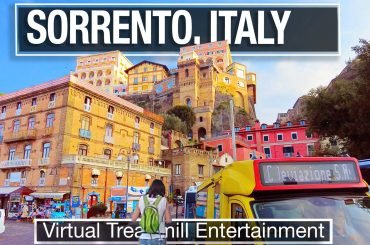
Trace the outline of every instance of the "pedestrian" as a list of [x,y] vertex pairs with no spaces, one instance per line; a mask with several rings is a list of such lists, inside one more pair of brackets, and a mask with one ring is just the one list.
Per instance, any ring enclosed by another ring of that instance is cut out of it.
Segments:
[[297,152],[297,157],[302,157],[300,153],[301,152]]
[[165,223],[171,223],[171,217],[170,212],[167,201],[165,197],[165,186],[161,180],[155,179],[151,185],[146,195],[142,196],[139,201],[138,205],[132,216],[132,221],[136,221],[140,215],[142,218],[140,222],[140,225],[144,232],[141,235],[139,239],[139,244],[144,245],[162,245],[166,244],[166,236]]
[[115,211],[115,219],[119,219],[120,217],[120,207],[117,206],[116,210]]
[[26,221],[27,221],[27,219],[29,215],[29,209],[27,204],[24,204],[22,208],[21,220]]

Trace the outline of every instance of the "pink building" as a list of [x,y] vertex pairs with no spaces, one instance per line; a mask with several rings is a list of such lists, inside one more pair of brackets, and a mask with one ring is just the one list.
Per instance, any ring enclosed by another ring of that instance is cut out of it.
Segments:
[[319,144],[319,138],[314,135],[306,133],[308,127],[305,120],[302,120],[297,123],[293,123],[289,121],[285,124],[275,123],[273,125],[261,124],[257,121],[254,127],[248,126],[244,128],[236,128],[236,134],[249,144],[249,147],[257,152],[264,152],[267,158],[279,158],[299,156],[314,156],[315,152]]

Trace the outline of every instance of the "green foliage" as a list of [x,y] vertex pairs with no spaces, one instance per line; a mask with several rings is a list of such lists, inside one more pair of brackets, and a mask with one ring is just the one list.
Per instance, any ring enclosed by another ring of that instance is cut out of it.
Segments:
[[181,119],[181,121],[185,123],[187,129],[186,132],[187,132],[191,129],[194,124],[196,120],[196,117],[194,112],[192,108],[187,106],[181,105],[177,105],[179,106],[176,106],[167,111],[167,114],[176,116],[177,117]]
[[184,133],[185,135],[188,132],[186,124],[179,118],[177,116],[170,114],[166,114],[165,113],[164,118],[163,130],[172,130]]
[[316,132],[323,137],[338,137],[342,142],[344,147],[350,155],[360,158],[366,158],[370,157],[370,102],[369,98],[370,90],[370,44],[362,39],[360,45],[354,48],[358,56],[353,65],[357,75],[356,79],[352,81],[345,81],[341,80],[333,82],[331,86],[327,88],[320,87],[311,91],[306,99],[306,107],[305,111],[306,117],[310,123],[310,130]]

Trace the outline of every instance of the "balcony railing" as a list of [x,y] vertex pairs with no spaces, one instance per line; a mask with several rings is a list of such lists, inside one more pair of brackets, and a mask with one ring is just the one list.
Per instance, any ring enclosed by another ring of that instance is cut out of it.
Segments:
[[37,108],[37,106],[35,105],[33,106],[31,106],[30,111],[30,113],[32,113],[36,112]]
[[113,113],[109,113],[108,111],[107,116],[107,117],[109,120],[113,120],[114,116]]
[[2,120],[6,118],[6,113],[1,113],[0,116],[0,120]]
[[80,129],[79,133],[80,137],[88,139],[91,139],[91,131],[83,129]]
[[34,129],[30,129],[28,130],[20,131],[8,133],[4,136],[4,142],[7,143],[18,141],[28,140],[32,140],[36,139],[36,130]]
[[22,109],[17,109],[15,115],[17,116],[21,115]]
[[45,178],[40,178],[39,181],[39,186],[44,186],[45,184]]
[[49,165],[50,161],[50,158],[43,158],[38,160],[38,165],[41,166]]
[[111,136],[105,136],[104,141],[105,143],[110,144],[114,144],[114,138]]
[[32,162],[32,160],[30,159],[19,159],[17,160],[10,160],[2,161],[0,164],[0,169],[14,168],[25,167],[30,167]]
[[20,186],[25,186],[26,184],[26,178],[21,178],[20,182]]
[[10,179],[5,179],[4,184],[4,186],[9,186],[10,184]]
[[138,143],[133,143],[132,146],[132,150],[135,151],[140,151],[140,144]]
[[84,104],[84,109],[86,112],[90,112],[91,110],[91,105],[89,104]]
[[293,157],[294,155],[294,153],[284,153],[284,157]]
[[315,156],[315,151],[308,151],[308,156],[313,157],[311,156]]
[[[126,160],[112,160],[101,158],[85,156],[75,155],[64,155],[62,159],[62,164],[79,164],[95,166],[106,167],[117,168],[122,170],[126,170],[128,169],[128,165]],[[167,168],[163,168],[145,165],[137,164],[130,164],[130,171],[136,171],[145,173],[149,173],[165,175],[170,175],[171,173],[171,169]]]
[[154,154],[155,152],[155,151],[154,147],[148,147],[148,153],[150,154]]
[[49,110],[51,108],[54,108],[56,104],[56,101],[49,101],[48,106]]

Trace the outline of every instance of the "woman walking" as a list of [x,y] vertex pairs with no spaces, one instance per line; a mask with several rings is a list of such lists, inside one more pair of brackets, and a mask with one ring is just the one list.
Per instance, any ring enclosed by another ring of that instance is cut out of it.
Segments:
[[165,186],[161,180],[156,179],[152,183],[148,191],[148,193],[140,198],[138,205],[132,217],[132,221],[136,221],[141,215],[140,227],[141,226],[144,232],[141,235],[139,240],[141,245],[162,245],[166,244],[166,236],[165,223],[171,223],[171,217],[167,201],[165,197]]

